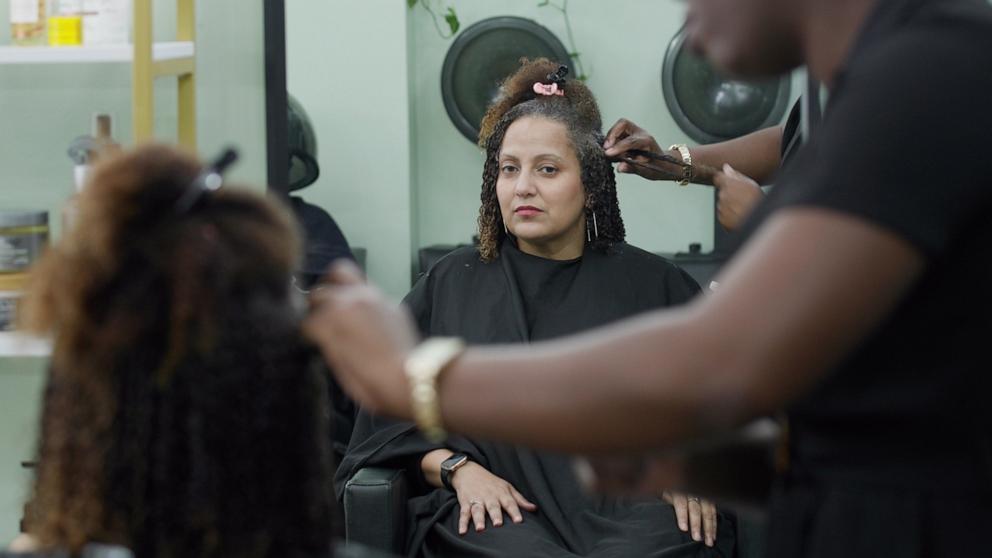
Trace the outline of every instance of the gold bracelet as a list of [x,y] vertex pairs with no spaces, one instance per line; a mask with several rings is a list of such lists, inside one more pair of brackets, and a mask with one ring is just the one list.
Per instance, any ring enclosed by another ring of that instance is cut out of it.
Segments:
[[411,389],[411,407],[415,422],[428,440],[435,443],[443,441],[447,435],[443,426],[437,389],[439,376],[443,369],[464,351],[466,345],[461,339],[449,337],[428,338],[414,349],[406,359],[404,367],[406,376]]
[[686,165],[682,167],[683,177],[678,183],[681,186],[685,186],[689,184],[693,176],[692,159],[691,154],[686,144],[674,144],[668,148],[671,150],[677,150],[680,154],[683,161]]

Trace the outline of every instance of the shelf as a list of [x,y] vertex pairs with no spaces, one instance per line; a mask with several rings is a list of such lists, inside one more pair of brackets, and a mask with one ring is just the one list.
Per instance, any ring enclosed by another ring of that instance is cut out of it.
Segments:
[[30,336],[13,332],[0,332],[0,357],[48,357],[51,353],[51,344],[49,340]]
[[[88,63],[115,63],[132,62],[134,47],[130,44],[115,45],[52,47],[34,47],[0,46],[0,65],[29,64],[65,64]],[[194,42],[163,42],[153,44],[153,61],[164,62],[192,59],[195,53]]]

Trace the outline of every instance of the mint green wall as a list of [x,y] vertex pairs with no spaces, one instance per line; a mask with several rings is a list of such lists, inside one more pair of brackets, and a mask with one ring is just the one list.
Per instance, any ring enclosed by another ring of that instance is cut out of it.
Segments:
[[[57,235],[60,209],[71,188],[72,166],[65,149],[72,138],[89,132],[92,112],[108,112],[115,117],[115,135],[126,144],[131,141],[130,70],[127,64],[78,65],[0,66],[0,208],[26,207],[48,209]],[[239,0],[200,0],[197,4],[197,86],[199,151],[209,158],[223,145],[233,143],[241,148],[242,160],[232,171],[232,178],[263,188],[266,175],[265,152],[264,58],[262,3]],[[44,359],[0,358],[0,547],[16,535],[28,478],[20,468],[20,460],[31,458]],[[165,140],[176,138],[176,81],[164,79],[156,84],[156,133]],[[169,40],[175,34],[175,1],[155,0],[155,32],[157,40]],[[9,45],[8,0],[0,0],[0,45]]]
[[317,133],[321,177],[315,184],[300,192],[303,198],[326,209],[334,216],[352,245],[367,248],[367,274],[391,297],[398,300],[409,289],[412,239],[410,172],[410,120],[407,85],[407,29],[405,2],[394,0],[367,0],[359,2],[339,0],[287,0],[287,77],[289,90],[307,110]]

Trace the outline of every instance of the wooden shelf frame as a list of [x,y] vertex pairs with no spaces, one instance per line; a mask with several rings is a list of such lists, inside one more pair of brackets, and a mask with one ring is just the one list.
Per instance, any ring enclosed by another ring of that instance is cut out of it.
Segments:
[[[132,86],[133,139],[136,144],[151,140],[154,135],[154,80],[160,77],[175,77],[178,81],[178,143],[192,150],[196,150],[196,135],[195,56],[161,59],[155,59],[154,50],[152,15],[152,0],[133,0],[133,63]],[[176,0],[176,42],[195,44],[195,9],[194,0]]]

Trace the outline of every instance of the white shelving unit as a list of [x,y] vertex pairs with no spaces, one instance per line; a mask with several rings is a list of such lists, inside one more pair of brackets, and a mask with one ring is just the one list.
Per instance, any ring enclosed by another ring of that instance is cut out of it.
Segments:
[[48,357],[51,353],[51,344],[49,340],[30,336],[14,332],[0,332],[0,357]]
[[154,42],[152,36],[152,0],[133,0],[132,27],[133,43],[116,45],[49,47],[0,46],[0,65],[77,64],[106,63],[130,63],[132,70],[132,108],[133,142],[138,143],[152,139],[154,132],[154,80],[161,77],[175,77],[178,84],[178,142],[193,151],[196,147],[195,60],[195,19],[194,0],[175,0],[177,11],[176,41],[170,42]]
[[[131,63],[134,59],[134,47],[130,44],[114,45],[57,47],[34,47],[0,46],[0,65],[37,64],[114,63]],[[160,42],[152,45],[153,62],[162,62],[194,58],[195,50],[194,43],[190,41],[180,42]]]

